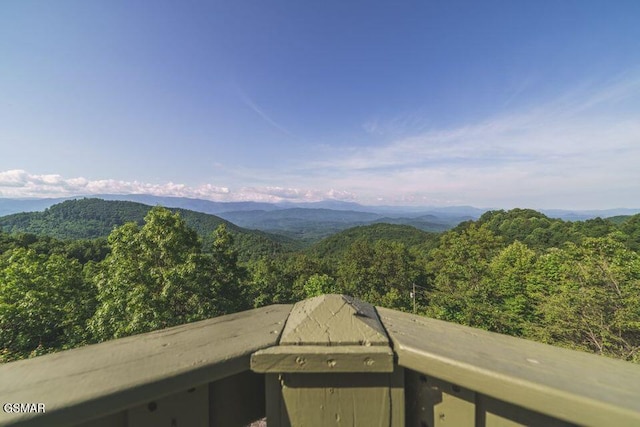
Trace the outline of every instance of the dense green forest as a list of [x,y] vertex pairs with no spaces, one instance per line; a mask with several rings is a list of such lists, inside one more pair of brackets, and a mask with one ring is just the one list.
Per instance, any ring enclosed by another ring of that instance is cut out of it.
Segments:
[[[101,237],[106,238],[113,229],[128,222],[134,222],[142,226],[145,216],[153,207],[141,203],[126,201],[109,201],[93,198],[69,200],[52,206],[42,212],[19,213],[0,217],[0,230],[10,233],[26,233],[66,240],[73,239],[93,239]],[[206,249],[211,246],[213,233],[219,225],[225,224],[228,230],[234,236],[234,246],[242,256],[242,261],[301,248],[301,243],[280,235],[271,234],[255,230],[248,230],[237,226],[217,216],[184,209],[171,208],[170,211],[179,213],[189,227],[195,230],[202,239]]]
[[253,233],[223,221],[184,211],[120,202],[107,202],[88,199],[57,205],[40,214],[18,214],[0,219],[0,248],[0,361],[9,361],[275,303],[287,303],[324,293],[347,293],[375,304],[412,312],[411,290],[416,286],[416,311],[420,314],[493,331],[640,363],[640,215],[574,222],[553,219],[533,210],[492,211],[442,233],[426,232],[406,225],[376,224],[347,229],[304,249],[264,233]]

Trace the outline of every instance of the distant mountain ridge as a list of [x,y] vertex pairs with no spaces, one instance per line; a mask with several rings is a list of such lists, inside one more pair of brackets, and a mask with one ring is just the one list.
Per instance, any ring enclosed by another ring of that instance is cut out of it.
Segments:
[[[125,201],[147,205],[159,205],[175,209],[181,209],[215,215],[240,227],[272,233],[309,244],[336,233],[352,227],[381,223],[386,223],[412,226],[422,230],[439,232],[452,228],[461,221],[478,218],[485,210],[466,206],[437,208],[433,211],[412,207],[381,207],[364,206],[356,203],[329,200],[320,202],[299,203],[221,202],[216,202],[197,199],[143,195],[101,195],[91,199],[98,198],[111,201]],[[52,206],[63,199],[24,200],[16,200],[12,210],[11,199],[0,199],[0,215],[14,213],[19,210],[41,210],[47,208],[47,201],[50,200]],[[72,198],[68,200],[77,200],[80,198]]]
[[55,204],[68,200],[70,198],[54,198],[32,199],[22,199],[0,198],[0,216],[3,216],[17,213],[41,211]]
[[[128,222],[143,223],[144,218],[152,207],[138,202],[107,200],[90,198],[69,200],[53,205],[40,212],[17,213],[0,217],[0,230],[7,232],[23,232],[63,239],[89,239],[108,236],[114,228]],[[211,244],[211,234],[221,224],[226,224],[227,228],[234,236],[237,248],[245,258],[265,253],[283,252],[299,248],[299,244],[283,236],[273,235],[259,231],[245,229],[214,215],[178,208],[168,208],[179,213],[189,227],[193,228],[202,238],[206,247]]]
[[216,214],[227,212],[248,211],[252,210],[269,211],[295,208],[312,209],[325,209],[339,211],[354,211],[406,217],[425,215],[429,213],[462,216],[468,216],[476,218],[489,209],[482,209],[469,206],[427,207],[405,206],[376,206],[362,205],[357,203],[332,200],[299,203],[287,202],[274,203],[249,201],[233,202],[219,202],[201,199],[167,196],[158,196],[143,194],[98,194],[96,195],[84,195],[61,198],[0,198],[0,216],[16,213],[38,211],[67,200],[73,200],[87,198],[96,198],[106,200],[128,201],[141,203],[152,206],[157,205],[187,209],[205,213]]
[[382,223],[412,226],[424,231],[440,232],[452,228],[462,221],[473,218],[469,217],[439,217],[430,214],[421,216],[403,217],[389,217],[379,213],[345,210],[336,210],[320,208],[291,208],[271,211],[244,211],[219,213],[219,216],[242,227],[256,229],[284,235],[300,239],[307,242],[312,242],[353,227]]
[[[270,212],[294,209],[303,209],[310,210],[309,215],[317,217],[312,210],[323,209],[333,211],[347,211],[380,215],[376,218],[363,216],[357,222],[375,221],[385,217],[396,221],[402,218],[417,218],[429,215],[435,218],[424,218],[419,221],[450,225],[455,222],[478,218],[485,212],[495,208],[479,208],[467,206],[371,206],[336,200],[327,200],[316,202],[295,203],[291,202],[272,203],[248,201],[236,202],[218,202],[200,199],[166,196],[158,196],[143,194],[101,194],[103,195],[79,196],[64,198],[45,198],[23,199],[0,198],[0,216],[16,213],[40,211],[63,201],[88,198],[137,202],[152,206],[157,205],[184,209],[221,216],[225,212],[229,218],[233,216],[249,226],[252,221],[258,224],[268,218],[261,213],[253,220],[249,222],[248,215],[243,216],[238,212]],[[602,218],[640,213],[640,208],[615,208],[617,209],[594,210],[535,209],[550,217],[573,221],[585,220],[598,217]],[[303,218],[295,211],[289,211],[291,218]],[[424,224],[418,228],[425,229],[428,225]]]

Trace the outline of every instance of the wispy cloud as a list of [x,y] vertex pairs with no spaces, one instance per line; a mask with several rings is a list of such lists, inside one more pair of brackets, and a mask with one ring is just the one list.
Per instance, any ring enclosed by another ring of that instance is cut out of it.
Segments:
[[293,202],[309,202],[325,200],[329,199],[333,200],[352,201],[356,199],[356,195],[348,191],[333,189],[324,190],[312,189],[277,187],[243,187],[233,194],[233,200],[246,200],[272,202],[290,201]]
[[[367,147],[340,148],[332,158],[312,162],[307,166],[318,174],[324,173],[328,183],[357,192],[361,196],[375,201],[383,194],[387,200],[409,199],[437,203],[448,200],[454,203],[507,206],[528,204],[563,206],[640,205],[640,123],[637,113],[640,102],[640,78],[628,77],[598,88],[586,88],[529,110],[516,113],[506,113],[475,123],[447,129],[433,129],[402,138],[397,138],[386,144]],[[380,125],[368,123],[364,126],[373,132]]]
[[362,129],[370,135],[379,136],[398,136],[413,132],[425,130],[431,122],[426,114],[420,111],[414,111],[414,112],[399,114],[388,119],[374,118],[367,121],[362,124]]
[[247,106],[271,126],[287,136],[295,138],[295,136],[283,126],[274,120],[259,106],[247,95],[243,92],[240,91],[240,96],[243,103]]

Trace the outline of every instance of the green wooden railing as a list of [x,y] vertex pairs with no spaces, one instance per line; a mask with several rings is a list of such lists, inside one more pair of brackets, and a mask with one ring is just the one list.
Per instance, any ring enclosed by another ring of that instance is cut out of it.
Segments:
[[243,426],[266,416],[268,426],[452,426],[561,425],[640,426],[640,366],[595,355],[572,351],[382,308],[377,308],[344,295],[324,295],[292,305],[276,305],[67,351],[0,365],[0,425],[129,427],[138,426]]

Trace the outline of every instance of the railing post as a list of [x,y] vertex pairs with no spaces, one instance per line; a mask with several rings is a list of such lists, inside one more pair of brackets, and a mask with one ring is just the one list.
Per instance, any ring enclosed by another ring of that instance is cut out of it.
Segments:
[[394,364],[394,355],[387,336],[375,310],[371,305],[350,297],[339,295],[324,295],[297,303],[287,321],[278,346],[258,351],[252,355],[251,366],[254,371],[266,374],[267,410],[267,422],[270,427],[295,425],[316,426],[343,425],[404,426],[404,371]]

